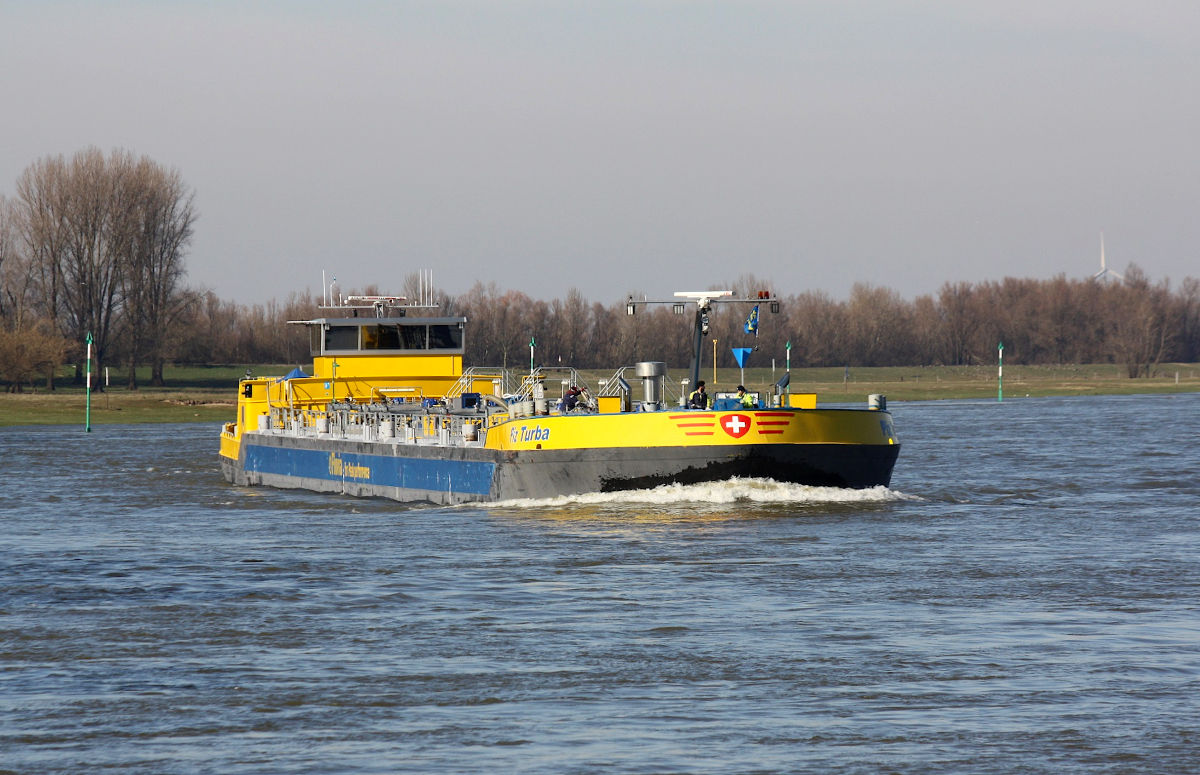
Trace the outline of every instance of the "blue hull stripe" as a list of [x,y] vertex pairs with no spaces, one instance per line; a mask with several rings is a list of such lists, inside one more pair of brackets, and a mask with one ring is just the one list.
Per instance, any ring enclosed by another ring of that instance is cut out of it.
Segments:
[[250,445],[245,449],[245,470],[259,473],[376,485],[408,489],[486,495],[490,493],[496,465],[492,462],[443,460],[326,452],[322,451]]

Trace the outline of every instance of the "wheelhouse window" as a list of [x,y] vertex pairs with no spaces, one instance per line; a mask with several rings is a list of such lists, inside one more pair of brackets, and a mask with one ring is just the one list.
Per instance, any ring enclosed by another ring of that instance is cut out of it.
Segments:
[[324,350],[329,351],[333,350],[342,351],[359,349],[359,326],[330,326],[325,332]]
[[400,333],[400,348],[407,350],[423,350],[427,348],[426,339],[426,325],[399,325]]
[[394,325],[370,325],[363,326],[362,349],[367,350],[394,350],[401,349],[401,343],[399,327]]
[[463,331],[461,325],[429,325],[429,349],[461,349],[463,345]]
[[322,345],[322,327],[314,326],[310,333],[310,345],[315,355],[325,352],[370,351],[392,351],[463,350],[463,323],[439,324],[411,323],[364,323],[358,325],[344,326],[333,325],[323,329],[323,350]]

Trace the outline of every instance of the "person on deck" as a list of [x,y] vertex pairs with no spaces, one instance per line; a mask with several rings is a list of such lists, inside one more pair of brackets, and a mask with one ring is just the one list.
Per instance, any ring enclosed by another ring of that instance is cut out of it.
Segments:
[[689,408],[698,409],[708,409],[710,404],[708,395],[705,390],[705,382],[702,380],[697,382],[697,389],[690,394],[688,404]]
[[750,409],[757,408],[757,401],[752,395],[747,392],[744,386],[740,385],[737,388],[737,398],[742,404],[743,408]]
[[576,408],[579,402],[579,396],[582,391],[577,387],[570,387],[563,397],[562,402],[563,411],[568,412]]

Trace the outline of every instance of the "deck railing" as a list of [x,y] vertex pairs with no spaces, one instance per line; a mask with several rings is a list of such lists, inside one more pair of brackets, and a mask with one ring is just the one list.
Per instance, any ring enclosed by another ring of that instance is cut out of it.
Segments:
[[320,410],[294,410],[281,406],[271,407],[269,417],[259,431],[303,437],[349,439],[415,444],[434,444],[442,446],[483,446],[490,425],[508,416],[503,412],[481,413],[477,415],[457,415],[435,410],[401,412],[384,404],[358,404],[335,402]]
[[556,373],[566,375],[559,383],[565,388],[578,387],[590,391],[590,386],[574,367],[551,367],[543,366],[537,368],[529,374],[524,376],[512,400],[519,401],[533,400],[536,396],[536,392],[539,385],[545,390],[547,384],[546,378]]

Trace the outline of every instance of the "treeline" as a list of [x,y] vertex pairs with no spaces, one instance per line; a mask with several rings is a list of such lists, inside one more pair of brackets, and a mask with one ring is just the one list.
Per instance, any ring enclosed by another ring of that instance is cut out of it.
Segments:
[[[150,363],[153,383],[162,384],[163,365],[177,353],[185,317],[196,294],[184,286],[184,258],[196,221],[192,193],[178,171],[118,149],[107,155],[92,147],[70,157],[46,157],[29,166],[17,180],[15,197],[0,197],[0,376],[15,390],[42,373],[53,390],[54,368],[67,361],[77,364],[77,380],[81,381],[87,335],[93,336],[92,354],[98,370],[113,362],[129,367]],[[136,387],[134,368],[128,368],[130,388]]]
[[[184,261],[196,221],[192,192],[177,171],[121,150],[105,155],[95,149],[36,161],[18,178],[15,197],[0,197],[0,377],[11,391],[40,378],[52,389],[54,367],[75,363],[77,381],[82,381],[85,336],[92,333],[97,374],[107,363],[124,367],[129,389],[137,388],[135,366],[150,364],[152,384],[163,384],[163,364],[304,363],[310,359],[306,329],[286,322],[325,316],[311,292],[293,293],[285,300],[246,305],[223,300],[212,292],[186,287]],[[1188,277],[1176,289],[1166,280],[1154,282],[1135,265],[1120,282],[1058,278],[946,283],[935,293],[907,300],[891,289],[858,283],[845,301],[817,291],[780,295],[772,282],[747,275],[719,288],[747,298],[766,290],[781,303],[778,315],[762,303],[758,337],[742,330],[750,304],[717,305],[703,356],[710,363],[714,338],[721,367],[733,367],[732,347],[756,347],[751,366],[783,363],[788,342],[793,366],[965,365],[995,363],[997,343],[1003,342],[1005,359],[1013,364],[1124,363],[1131,377],[1152,375],[1160,362],[1200,362],[1200,282]],[[538,365],[608,368],[656,359],[680,369],[691,363],[692,314],[674,315],[671,305],[639,306],[637,315],[627,315],[625,298],[605,305],[572,288],[563,299],[539,300],[518,291],[478,282],[465,294],[432,293],[440,314],[468,317],[466,364],[527,367],[531,339]],[[414,298],[427,291],[414,271],[399,288],[370,286],[356,292],[369,295],[384,291]]]
[[[734,367],[732,347],[758,347],[749,365],[766,367],[774,357],[782,367],[789,341],[793,366],[846,366],[973,365],[997,362],[997,344],[1003,342],[1006,362],[1017,364],[1117,363],[1127,365],[1129,377],[1150,376],[1160,362],[1200,362],[1200,281],[1188,278],[1174,291],[1166,280],[1154,283],[1138,267],[1130,267],[1123,283],[1057,278],[1046,280],[1008,278],[998,282],[944,284],[937,293],[907,301],[888,288],[856,284],[847,300],[835,300],[820,291],[778,296],[772,283],[748,275],[721,287],[745,298],[766,290],[780,302],[780,313],[769,313],[769,301],[761,304],[758,337],[743,331],[750,303],[715,306],[703,359],[711,364],[713,337],[721,367]],[[466,363],[527,368],[532,338],[537,365],[606,368],[659,359],[676,369],[690,364],[693,314],[674,315],[671,305],[642,307],[630,317],[624,299],[612,304],[591,301],[574,288],[563,299],[539,300],[518,291],[479,283],[459,297],[437,292],[438,314],[468,317]],[[303,327],[288,326],[285,321],[323,316],[312,294],[293,294],[283,303],[237,305],[207,294],[197,308],[176,357],[192,363],[302,363],[308,360],[308,341]],[[416,297],[416,274],[407,277],[401,293]],[[353,292],[373,295],[380,289],[373,286]]]
[[[1007,278],[1000,282],[946,283],[935,293],[907,301],[892,289],[857,283],[846,300],[836,300],[819,291],[778,295],[773,283],[746,276],[721,287],[748,298],[765,289],[780,301],[780,313],[771,315],[768,302],[761,304],[758,337],[743,332],[750,305],[715,306],[704,358],[709,362],[712,337],[716,339],[720,366],[734,367],[733,347],[758,347],[749,364],[766,367],[774,357],[782,366],[789,341],[793,366],[846,366],[970,365],[997,362],[997,344],[1003,341],[1005,359],[1016,364],[1125,363],[1130,377],[1150,376],[1158,364],[1169,361],[1200,362],[1200,282],[1189,277],[1174,291],[1168,281],[1152,282],[1140,269],[1131,266],[1123,283],[1068,279],[1062,276],[1047,280]],[[614,304],[589,303],[578,291],[570,291],[565,300],[536,301],[517,291],[500,292],[494,285],[478,285],[454,301],[455,312],[470,317],[467,361],[475,364],[522,363],[530,336],[538,341],[537,360],[546,365],[568,364],[583,368],[608,367],[644,360],[662,360],[677,368],[690,364],[692,315],[674,315],[670,305],[645,308],[628,317],[624,299]]]

